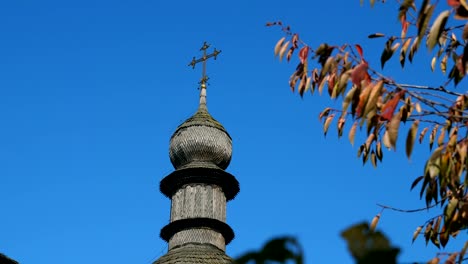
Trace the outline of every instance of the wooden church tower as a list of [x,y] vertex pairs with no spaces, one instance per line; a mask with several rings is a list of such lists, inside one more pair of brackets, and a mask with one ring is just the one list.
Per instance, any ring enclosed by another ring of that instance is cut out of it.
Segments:
[[170,223],[162,228],[160,235],[169,245],[167,253],[153,263],[156,264],[183,264],[196,263],[200,264],[231,263],[234,261],[225,252],[225,247],[234,237],[234,232],[226,222],[226,203],[234,198],[239,193],[239,183],[233,175],[225,171],[231,161],[232,149],[232,141],[230,136],[223,126],[210,115],[207,109],[206,98],[207,81],[206,70],[206,61],[210,58],[215,58],[221,52],[215,49],[213,53],[207,54],[209,45],[205,43],[201,49],[203,56],[198,59],[193,59],[189,66],[195,67],[197,63],[203,63],[203,72],[200,84],[200,100],[198,109],[195,114],[180,125],[170,139],[169,156],[175,171],[164,178],[160,184],[160,191],[171,200]]

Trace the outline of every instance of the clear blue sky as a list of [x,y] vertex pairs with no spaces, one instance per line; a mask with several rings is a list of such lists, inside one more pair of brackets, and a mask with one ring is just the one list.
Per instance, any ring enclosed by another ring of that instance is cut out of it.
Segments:
[[[159,238],[159,231],[169,220],[170,201],[159,192],[159,181],[173,170],[168,157],[169,140],[178,125],[195,112],[197,106],[200,71],[186,66],[205,40],[222,51],[217,61],[208,63],[209,81],[208,106],[212,115],[223,123],[233,139],[233,159],[228,169],[241,183],[241,192],[228,206],[228,222],[236,232],[236,238],[227,248],[228,254],[234,257],[247,250],[259,248],[267,239],[277,235],[289,234],[297,236],[304,246],[307,263],[353,263],[339,233],[351,224],[370,219],[379,211],[376,202],[406,209],[423,207],[417,192],[408,191],[412,180],[421,174],[424,162],[429,153],[426,145],[416,148],[413,160],[409,162],[404,155],[404,136],[400,136],[397,153],[385,151],[383,164],[377,169],[363,165],[356,157],[357,146],[352,147],[345,137],[339,141],[334,130],[325,139],[317,115],[329,103],[326,95],[302,98],[290,92],[287,81],[295,65],[277,62],[273,56],[273,46],[282,35],[279,30],[264,27],[266,21],[281,20],[291,25],[312,46],[325,41],[332,43],[360,43],[364,48],[367,59],[377,68],[384,40],[369,41],[365,36],[376,31],[399,31],[395,4],[360,7],[358,0],[322,1],[189,1],[111,0],[53,1],[0,1],[0,209],[0,251],[24,264],[127,263],[149,264],[167,251],[166,243]],[[437,249],[419,240],[411,246],[411,237],[415,228],[437,212],[411,215],[385,211],[378,226],[403,250],[400,262],[429,260]],[[407,82],[430,82],[429,63],[422,52],[417,58],[426,60],[418,66],[401,71],[396,60],[389,62],[385,72]],[[447,251],[461,249],[463,235]]]

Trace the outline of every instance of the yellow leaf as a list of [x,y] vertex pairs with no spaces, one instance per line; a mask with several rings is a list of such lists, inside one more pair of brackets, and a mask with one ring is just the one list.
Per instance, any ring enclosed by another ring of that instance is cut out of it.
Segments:
[[437,60],[438,59],[434,56],[432,59],[431,64],[431,70],[433,73],[435,66],[435,64]]
[[290,43],[290,41],[288,41],[282,45],[279,52],[279,60],[281,61],[284,56],[285,53]]
[[286,38],[284,37],[280,39],[276,44],[274,50],[274,55],[277,56]]
[[370,231],[374,232],[375,230],[381,215],[380,213],[376,215],[373,219],[370,226]]
[[446,53],[442,59],[440,63],[440,67],[443,74],[446,74],[447,62],[448,56]]
[[440,262],[440,261],[439,257],[434,257],[434,258],[430,260],[427,264],[439,264]]

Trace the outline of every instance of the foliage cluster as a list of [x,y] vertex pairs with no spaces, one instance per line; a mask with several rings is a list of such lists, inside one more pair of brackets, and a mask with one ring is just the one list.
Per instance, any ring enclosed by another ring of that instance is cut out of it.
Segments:
[[[385,42],[380,59],[380,69],[365,58],[363,46],[356,44],[341,44],[335,45],[323,43],[315,47],[310,46],[287,26],[280,21],[267,23],[267,26],[277,26],[286,34],[278,40],[274,48],[274,54],[281,60],[293,61],[297,52],[297,65],[289,80],[289,86],[293,92],[297,91],[302,98],[308,91],[312,94],[327,92],[330,99],[341,101],[342,108],[338,109],[328,107],[319,113],[319,118],[323,123],[323,131],[326,135],[335,119],[338,138],[347,130],[349,140],[353,145],[358,128],[366,134],[366,140],[359,145],[358,156],[365,165],[369,161],[375,168],[383,159],[383,148],[396,150],[397,139],[402,133],[406,135],[405,154],[410,158],[416,141],[427,144],[431,153],[420,176],[416,176],[410,189],[418,187],[420,196],[425,202],[425,208],[440,208],[440,214],[417,227],[413,237],[413,241],[421,234],[426,243],[430,242],[437,247],[445,247],[449,239],[468,227],[468,96],[467,89],[461,88],[461,83],[468,72],[468,24],[463,21],[468,19],[468,3],[464,0],[448,0],[443,2],[427,0],[397,0],[399,7],[396,17],[402,26],[396,34],[372,33],[368,37],[372,39],[384,38]],[[443,83],[427,85],[419,83],[407,84],[395,80],[384,73],[385,64],[397,54],[401,67],[407,67],[407,61],[412,63],[420,50],[427,50],[431,57],[430,68],[433,72],[438,69],[444,77]],[[457,254],[456,259],[461,263],[467,248],[467,245]],[[410,128],[404,133],[401,123],[408,123]],[[347,122],[352,124],[346,129]]]

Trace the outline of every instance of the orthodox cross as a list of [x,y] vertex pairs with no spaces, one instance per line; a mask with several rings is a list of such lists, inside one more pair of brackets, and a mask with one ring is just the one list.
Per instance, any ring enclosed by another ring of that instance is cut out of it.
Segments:
[[194,56],[188,66],[192,66],[193,70],[194,69],[196,64],[202,62],[203,64],[202,79],[201,77],[200,83],[201,85],[206,87],[206,83],[208,79],[208,77],[206,74],[206,62],[209,58],[214,57],[215,61],[216,59],[218,54],[221,53],[221,50],[216,50],[216,47],[213,52],[214,53],[209,54],[208,55],[206,51],[211,46],[205,42],[200,50],[201,51],[203,51],[203,56],[197,60]]

